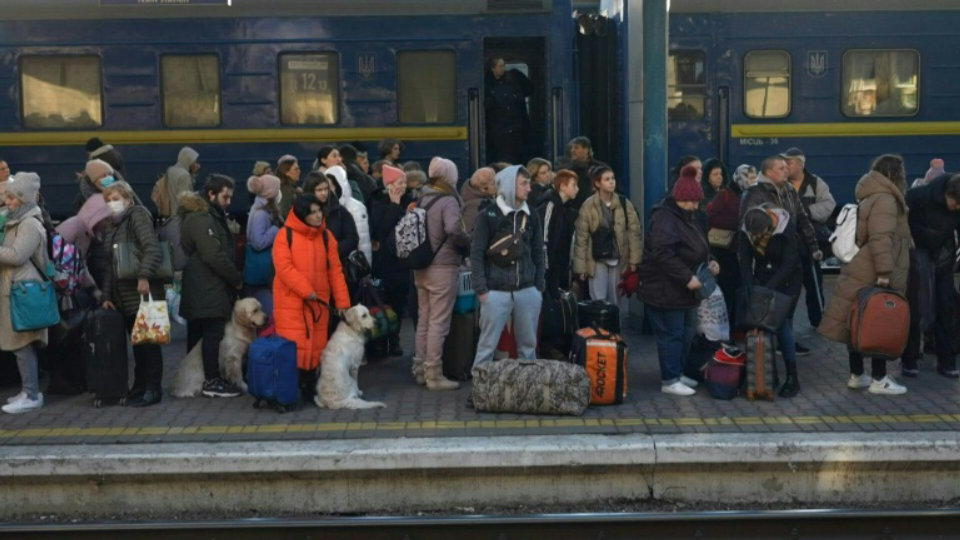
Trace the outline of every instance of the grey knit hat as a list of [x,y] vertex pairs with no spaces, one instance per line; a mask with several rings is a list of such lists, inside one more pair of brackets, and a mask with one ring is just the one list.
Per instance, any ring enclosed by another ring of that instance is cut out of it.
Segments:
[[14,196],[24,203],[35,203],[37,200],[37,196],[40,189],[40,178],[38,174],[34,172],[16,172],[5,185],[6,193]]

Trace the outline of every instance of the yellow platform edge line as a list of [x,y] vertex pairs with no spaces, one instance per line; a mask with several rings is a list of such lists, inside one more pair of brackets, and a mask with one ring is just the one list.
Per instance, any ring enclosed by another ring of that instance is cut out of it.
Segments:
[[804,138],[827,137],[863,137],[894,136],[931,136],[960,135],[960,122],[953,121],[931,122],[874,122],[853,121],[833,123],[761,124],[731,124],[729,135],[733,138]]
[[388,137],[408,141],[467,140],[467,126],[436,126],[432,127],[347,127],[313,128],[228,129],[166,130],[65,131],[32,131],[0,133],[0,146],[83,146],[89,137],[98,137],[115,145],[157,144],[280,143],[300,142],[377,141]]

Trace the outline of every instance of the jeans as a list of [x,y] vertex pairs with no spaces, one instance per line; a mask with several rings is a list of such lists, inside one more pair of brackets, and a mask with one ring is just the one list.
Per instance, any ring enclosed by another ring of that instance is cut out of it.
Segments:
[[793,373],[795,376],[796,356],[796,342],[792,331],[793,319],[787,318],[776,333],[778,344],[784,360],[788,375],[791,374],[791,366],[793,366]]
[[697,309],[663,309],[646,304],[645,309],[656,339],[661,375],[662,385],[669,385],[679,381],[697,329]]
[[202,338],[202,355],[205,380],[213,380],[220,377],[219,360],[219,348],[225,334],[226,319],[214,318],[203,318],[188,321],[187,329],[188,333],[187,342],[188,353]]
[[484,362],[492,361],[497,344],[508,319],[512,314],[518,357],[525,359],[536,359],[537,329],[542,301],[542,295],[534,286],[517,291],[502,291],[492,290],[487,293],[486,301],[481,305],[480,320],[480,335],[473,365],[475,367]]

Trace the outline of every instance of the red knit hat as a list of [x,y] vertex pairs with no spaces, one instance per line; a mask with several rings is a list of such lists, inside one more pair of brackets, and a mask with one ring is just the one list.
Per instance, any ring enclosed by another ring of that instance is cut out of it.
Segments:
[[673,187],[672,196],[675,201],[701,201],[704,195],[700,183],[696,180],[697,168],[693,166],[687,165],[681,171],[680,176]]

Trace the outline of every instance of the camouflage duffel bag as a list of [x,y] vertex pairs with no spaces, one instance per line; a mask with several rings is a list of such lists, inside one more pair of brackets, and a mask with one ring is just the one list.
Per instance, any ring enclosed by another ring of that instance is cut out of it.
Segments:
[[475,411],[568,415],[581,415],[589,403],[589,380],[583,367],[570,363],[547,359],[527,360],[510,359],[484,363],[474,368],[472,397]]

